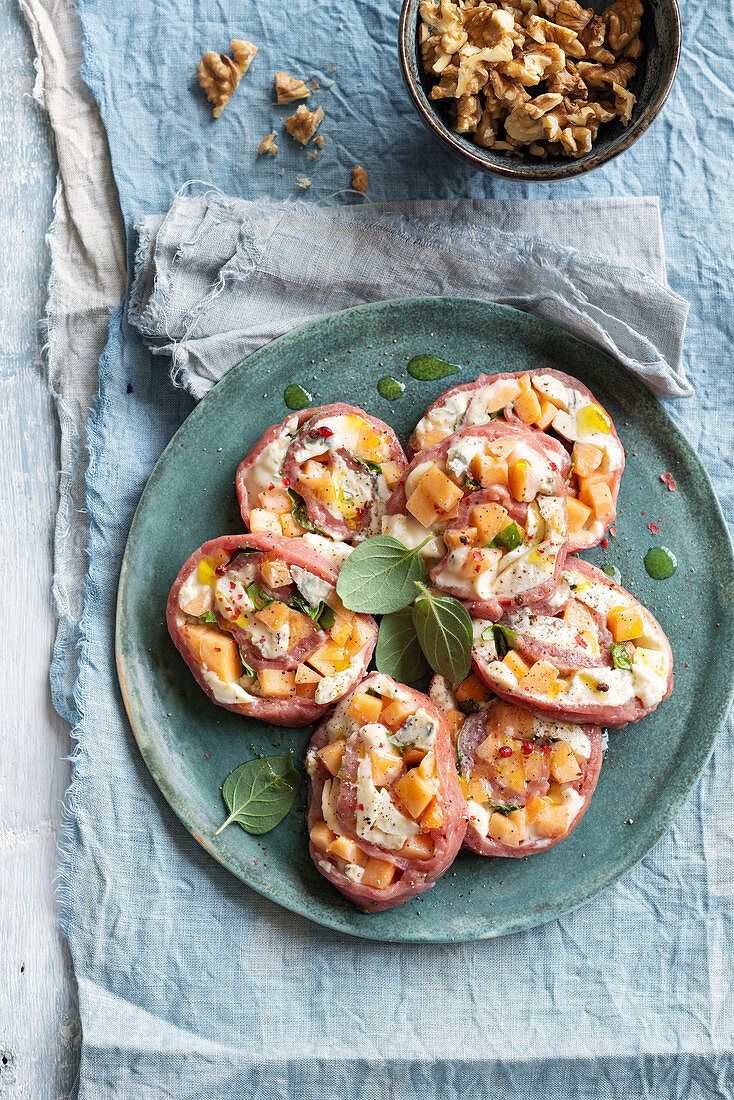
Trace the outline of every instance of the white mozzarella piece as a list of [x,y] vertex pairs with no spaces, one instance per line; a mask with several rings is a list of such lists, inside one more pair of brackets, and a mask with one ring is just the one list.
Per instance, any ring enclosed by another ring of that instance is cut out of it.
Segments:
[[427,561],[435,561],[444,556],[446,549],[443,538],[424,526],[411,515],[396,515],[382,516],[382,534],[392,536],[409,549],[413,549],[423,543],[426,538],[430,540],[420,549],[421,556]]
[[333,540],[314,533],[308,532],[301,537],[303,542],[340,569],[353,549],[350,544],[337,540]]

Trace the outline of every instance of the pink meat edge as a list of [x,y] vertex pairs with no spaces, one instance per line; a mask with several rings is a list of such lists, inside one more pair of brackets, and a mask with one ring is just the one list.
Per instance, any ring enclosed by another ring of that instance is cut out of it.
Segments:
[[585,764],[581,779],[573,786],[584,799],[583,805],[567,830],[557,838],[551,838],[531,842],[528,846],[512,847],[480,837],[469,822],[464,843],[464,847],[482,856],[496,857],[519,858],[548,850],[569,837],[588,810],[592,796],[597,785],[603,760],[602,741],[602,730],[599,726],[586,727],[586,732],[592,743],[592,752]]
[[[276,700],[256,699],[253,704],[227,704],[217,700],[184,640],[179,622],[178,598],[182,585],[204,557],[216,557],[222,554],[229,558],[237,549],[253,549],[276,553],[284,560],[307,570],[335,586],[338,575],[337,568],[299,540],[264,533],[260,534],[227,535],[208,541],[193,553],[182,566],[169,593],[166,609],[166,621],[171,638],[200,688],[214,705],[241,715],[284,727],[297,728],[319,721],[331,710],[337,699],[327,704],[317,704],[308,700],[284,699]],[[363,676],[369,664],[377,637],[377,623],[370,617],[374,630],[374,641],[364,650],[359,677]]]
[[[309,411],[315,427],[319,421],[327,417],[354,415],[366,420],[381,434],[387,434],[391,459],[404,471],[408,461],[392,428],[384,422],[372,416],[359,407],[338,403]],[[315,527],[331,538],[349,542],[358,536],[360,532],[352,529],[343,521],[338,519],[310,493],[302,494],[309,518]],[[282,466],[283,473],[295,485],[300,464],[291,453],[296,440],[294,439],[285,454]],[[350,461],[356,465],[356,461],[349,456]]]
[[235,479],[235,487],[242,518],[245,524],[249,526],[249,514],[256,502],[249,501],[246,483],[246,473],[256,463],[264,449],[277,439],[280,435],[287,431],[287,425],[295,417],[298,428],[319,409],[305,409],[300,411],[291,413],[279,424],[271,426],[258,441],[248,452],[237,468]]

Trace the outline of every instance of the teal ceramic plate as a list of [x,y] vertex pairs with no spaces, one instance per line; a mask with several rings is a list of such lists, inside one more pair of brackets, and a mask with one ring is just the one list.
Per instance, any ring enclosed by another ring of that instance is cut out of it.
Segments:
[[[468,300],[431,298],[380,303],[335,314],[280,338],[234,369],[197,407],[169,444],[148,482],[131,529],[118,590],[117,649],[119,674],[132,727],[146,764],[169,804],[199,842],[244,883],[276,902],[319,923],[359,936],[412,942],[485,939],[542,924],[588,901],[640,860],[671,823],[705,765],[728,706],[732,682],[734,574],[730,541],[709,480],[696,455],[654,398],[616,362],[559,329],[509,308]],[[443,389],[484,372],[556,367],[585,381],[611,413],[628,452],[616,537],[587,555],[598,564],[616,564],[626,586],[656,614],[671,639],[676,663],[674,695],[641,723],[613,734],[592,805],[571,838],[548,852],[523,859],[484,859],[465,852],[431,892],[387,913],[363,914],[350,905],[316,872],[308,855],[301,797],[287,819],[270,834],[256,839],[235,825],[214,837],[225,816],[219,788],[229,771],[255,754],[293,750],[300,767],[310,733],[278,729],[240,718],[214,706],[202,695],[170,640],[163,621],[168,590],[186,556],[208,538],[242,529],[232,483],[239,460],[267,427],[287,415],[282,393],[294,381],[313,394],[313,404],[348,401],[391,423],[403,440],[427,406]],[[432,384],[411,379],[406,369],[409,358],[429,351],[461,365],[460,374]],[[667,581],[653,581],[642,566],[646,549],[662,542],[678,559],[678,571]],[[402,398],[392,403],[378,396],[377,381],[388,374],[406,383]],[[671,471],[678,490],[670,493],[659,477]],[[660,526],[659,536],[647,529],[651,520]]]

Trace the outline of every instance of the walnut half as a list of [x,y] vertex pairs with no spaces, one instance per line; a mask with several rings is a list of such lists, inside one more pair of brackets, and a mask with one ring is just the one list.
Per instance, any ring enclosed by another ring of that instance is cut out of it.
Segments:
[[277,104],[283,104],[309,97],[311,92],[303,81],[289,75],[285,71],[280,71],[275,74],[275,85]]
[[258,155],[270,154],[270,155],[275,156],[278,151],[278,147],[275,141],[276,133],[272,132],[265,137],[260,143],[257,150]]
[[304,105],[300,105],[297,109],[296,113],[288,118],[285,123],[286,130],[296,140],[306,146],[316,132],[324,117],[323,107],[318,107],[314,112],[310,112]]
[[352,189],[363,195],[367,192],[368,184],[368,178],[367,173],[363,167],[359,166],[355,166],[351,171],[351,183]]
[[259,47],[246,40],[232,40],[230,46],[233,57],[211,51],[204,54],[197,68],[199,82],[208,99],[213,105],[213,118],[219,118],[241,79],[249,67]]

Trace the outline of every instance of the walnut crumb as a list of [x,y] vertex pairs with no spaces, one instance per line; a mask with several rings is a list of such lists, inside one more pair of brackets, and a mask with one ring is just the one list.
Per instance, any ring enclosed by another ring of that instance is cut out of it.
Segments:
[[296,177],[296,182],[299,187],[304,190],[311,186],[311,182],[310,178],[306,177]]
[[314,161],[319,161],[319,151],[307,151],[307,156]]
[[278,151],[278,147],[275,141],[276,134],[274,132],[267,135],[260,143],[257,151],[259,155],[269,154],[275,156]]
[[290,76],[285,71],[280,71],[275,74],[275,86],[277,101],[278,104],[284,104],[292,101],[309,97],[311,92],[303,80]]
[[286,130],[296,140],[306,146],[316,132],[324,117],[324,109],[320,107],[311,113],[304,105],[300,105],[295,114],[288,118],[285,123]]
[[259,47],[246,40],[232,40],[230,46],[233,57],[211,51],[204,54],[197,68],[198,80],[209,101],[213,104],[213,118],[219,118],[241,79],[249,67]]
[[354,190],[361,194],[365,194],[367,192],[368,184],[368,179],[367,172],[361,166],[357,166],[351,170],[351,181],[353,190]]
[[325,136],[320,134],[314,138],[314,145],[319,149],[323,149],[325,142]]

